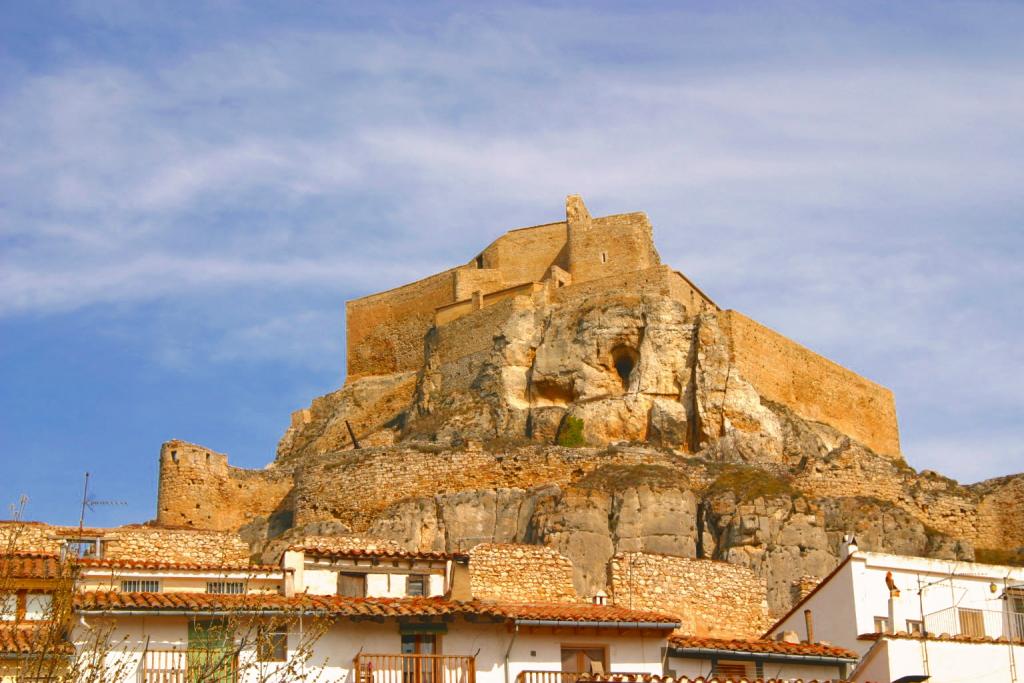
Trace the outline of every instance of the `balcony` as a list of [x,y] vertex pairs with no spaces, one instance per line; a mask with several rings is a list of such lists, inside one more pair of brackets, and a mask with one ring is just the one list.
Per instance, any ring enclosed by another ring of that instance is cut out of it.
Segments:
[[924,619],[924,629],[930,636],[943,634],[981,638],[1002,638],[1019,640],[1024,639],[1024,612],[1001,611],[951,607],[926,615]]
[[419,654],[360,654],[354,658],[354,669],[358,675],[355,683],[476,683],[475,657],[471,656]]
[[194,683],[198,681],[205,683],[236,683],[238,679],[238,662],[234,652],[214,652],[207,650],[146,650],[138,674],[138,683]]

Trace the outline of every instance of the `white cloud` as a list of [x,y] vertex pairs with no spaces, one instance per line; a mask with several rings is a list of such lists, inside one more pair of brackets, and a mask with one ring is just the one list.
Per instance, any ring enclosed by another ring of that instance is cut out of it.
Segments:
[[[503,229],[556,219],[563,194],[583,191],[595,213],[645,209],[653,216],[661,253],[729,306],[738,308],[898,390],[901,411],[942,431],[957,399],[981,417],[1019,399],[1022,359],[1016,341],[1024,322],[1008,308],[1024,285],[1020,262],[1024,139],[1024,60],[1014,46],[1024,14],[1004,6],[985,9],[946,7],[946,14],[867,22],[839,11],[793,11],[767,25],[762,11],[583,10],[529,6],[431,16],[393,14],[381,22],[284,26],[225,36],[197,18],[165,17],[177,32],[211,31],[140,64],[111,57],[69,58],[48,69],[24,70],[0,92],[0,237],[3,241],[0,315],[41,315],[114,304],[177,301],[222,300],[223,292],[309,292],[318,304],[297,311],[246,303],[249,318],[223,321],[210,306],[211,362],[227,362],[268,342],[283,359],[307,354],[315,366],[329,350],[311,338],[339,313],[343,296],[386,288],[469,258]],[[137,31],[153,15],[81,7],[82,16],[114,30]],[[951,450],[935,449],[936,457],[958,468]],[[245,9],[226,5],[210,12],[231,14]],[[319,303],[336,291],[337,306]]]

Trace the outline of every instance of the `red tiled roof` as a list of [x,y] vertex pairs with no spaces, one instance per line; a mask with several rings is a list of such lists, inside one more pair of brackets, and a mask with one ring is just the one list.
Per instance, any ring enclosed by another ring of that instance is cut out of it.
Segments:
[[31,579],[44,580],[57,579],[61,577],[61,563],[57,555],[49,553],[35,552],[14,552],[0,557],[0,577],[12,579]]
[[699,676],[694,678],[683,676],[676,678],[654,674],[582,674],[578,680],[582,682],[605,683],[845,683],[838,679],[807,679],[793,678],[789,679],[738,678],[712,676],[708,677]]
[[463,559],[468,558],[468,554],[462,553],[449,553],[437,551],[413,551],[384,547],[346,548],[317,545],[307,546],[300,545],[290,547],[289,550],[301,551],[312,556],[335,559],[350,558],[397,559],[420,560],[440,560]]
[[818,643],[792,643],[781,641],[758,639],[753,640],[713,638],[683,635],[674,635],[669,638],[669,646],[684,649],[693,649],[702,648],[754,653],[781,654],[858,659],[859,655],[855,652],[844,648]]
[[459,602],[438,598],[352,598],[337,596],[302,595],[289,598],[276,594],[225,595],[202,593],[131,593],[90,591],[75,595],[75,609],[81,611],[115,612],[140,610],[191,611],[320,611],[339,617],[361,618],[416,616],[473,615],[513,621],[546,621],[578,624],[601,622],[629,622],[650,624],[654,627],[673,627],[678,621],[673,617],[656,613],[631,610],[619,607],[582,604],[531,604],[495,603],[480,601]]
[[43,631],[37,627],[15,626],[0,626],[0,654],[9,655],[49,653],[56,654],[66,654],[73,651],[73,646],[68,642],[61,640],[48,642],[48,637],[54,637],[56,632],[51,630]]
[[637,622],[661,624],[675,624],[679,622],[677,617],[654,612],[636,610],[610,605],[579,604],[567,603],[494,603],[480,602],[484,605],[511,619],[520,620],[543,620],[573,622]]
[[957,642],[978,644],[995,643],[1004,644],[1009,643],[1024,644],[1024,639],[1000,637],[996,638],[984,636],[954,635],[946,633],[930,633],[926,635],[908,633],[904,631],[893,633],[866,633],[858,636],[858,640],[875,641],[885,638],[890,639],[924,640],[931,641]]
[[276,565],[255,565],[244,563],[212,563],[190,562],[173,562],[154,560],[123,558],[116,559],[108,558],[84,558],[78,561],[81,566],[86,569],[168,570],[199,571],[247,572],[254,573],[281,573],[282,569]]

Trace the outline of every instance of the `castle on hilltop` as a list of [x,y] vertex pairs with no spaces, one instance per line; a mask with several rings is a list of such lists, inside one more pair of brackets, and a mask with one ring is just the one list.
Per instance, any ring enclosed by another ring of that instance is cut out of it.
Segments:
[[[647,215],[640,212],[593,218],[578,195],[567,197],[565,221],[512,230],[501,236],[466,264],[390,290],[347,302],[347,386],[369,377],[393,376],[419,371],[424,364],[425,347],[432,339],[450,358],[480,351],[472,342],[491,343],[488,335],[500,326],[503,313],[485,311],[504,302],[509,316],[519,306],[548,307],[600,296],[653,294],[676,301],[690,318],[708,312],[717,313],[728,337],[729,359],[738,375],[744,377],[762,396],[788,406],[804,418],[828,424],[882,454],[900,458],[898,428],[892,392],[816,354],[735,311],[724,311],[685,275],[660,262]],[[608,349],[607,358],[589,359],[628,376],[640,360],[639,350],[626,343]],[[647,391],[641,386],[640,393],[678,393],[678,389]],[[542,394],[552,387],[541,385],[536,393]]]

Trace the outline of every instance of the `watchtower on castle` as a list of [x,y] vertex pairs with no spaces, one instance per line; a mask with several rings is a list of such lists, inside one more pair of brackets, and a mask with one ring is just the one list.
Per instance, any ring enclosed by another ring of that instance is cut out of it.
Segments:
[[645,213],[638,212],[593,218],[579,195],[568,196],[565,221],[507,231],[466,264],[400,287],[347,302],[347,382],[367,376],[416,371],[423,361],[423,339],[432,326],[443,325],[469,312],[511,297],[532,294],[659,267],[662,263],[653,243],[652,227]]

